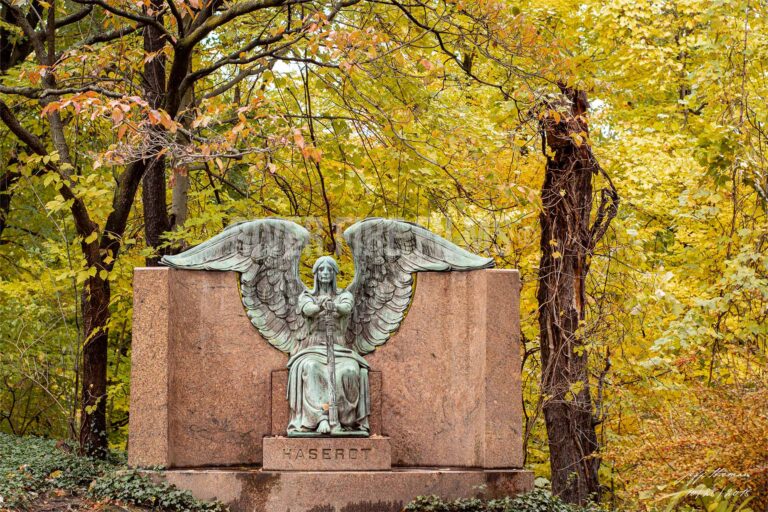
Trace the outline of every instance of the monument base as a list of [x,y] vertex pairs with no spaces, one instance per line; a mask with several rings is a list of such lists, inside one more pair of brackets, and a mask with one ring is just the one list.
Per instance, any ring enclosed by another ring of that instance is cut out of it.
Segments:
[[387,471],[266,471],[261,469],[210,468],[166,470],[160,473],[163,479],[180,488],[189,489],[198,499],[217,500],[229,506],[233,512],[398,512],[418,495],[437,495],[446,499],[469,497],[495,498],[518,494],[532,489],[534,479],[532,471],[520,470],[502,470],[423,468],[399,468]]

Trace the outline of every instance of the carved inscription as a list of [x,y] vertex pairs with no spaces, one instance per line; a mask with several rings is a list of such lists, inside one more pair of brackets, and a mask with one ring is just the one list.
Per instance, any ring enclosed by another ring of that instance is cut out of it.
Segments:
[[268,471],[358,471],[387,470],[391,468],[391,449],[389,437],[357,438],[305,438],[265,437],[263,441],[263,470]]
[[290,448],[283,448],[283,458],[287,460],[296,461],[305,459],[310,460],[357,460],[368,461],[370,457],[371,448],[298,448],[294,449]]

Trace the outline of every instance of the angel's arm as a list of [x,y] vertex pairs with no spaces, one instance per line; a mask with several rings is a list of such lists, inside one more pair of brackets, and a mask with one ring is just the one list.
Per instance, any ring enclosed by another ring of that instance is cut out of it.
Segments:
[[335,311],[341,316],[348,316],[351,312],[353,307],[354,299],[352,294],[348,292],[344,292],[339,296],[335,302]]
[[302,294],[299,300],[298,305],[299,312],[304,316],[310,318],[314,317],[322,310],[321,306],[316,303],[311,295],[307,294]]

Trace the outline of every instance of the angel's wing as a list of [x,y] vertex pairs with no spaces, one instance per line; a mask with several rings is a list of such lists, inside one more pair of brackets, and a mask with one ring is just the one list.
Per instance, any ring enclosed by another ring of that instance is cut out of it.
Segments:
[[347,290],[354,295],[354,305],[346,336],[346,342],[362,354],[370,353],[378,346],[386,342],[402,321],[412,297],[413,289],[413,272],[425,271],[470,270],[494,267],[493,259],[474,255],[424,228],[412,223],[387,219],[371,218],[354,224],[344,232],[344,238],[352,249],[355,267],[355,278]]
[[292,353],[299,340],[306,338],[307,328],[303,316],[297,311],[296,306],[299,296],[306,288],[299,278],[300,253],[309,241],[309,232],[299,225],[289,221],[277,219],[263,219],[234,224],[220,234],[193,248],[174,256],[163,256],[161,263],[174,268],[229,271],[240,272],[241,296],[248,316],[252,323],[269,343],[283,352]]

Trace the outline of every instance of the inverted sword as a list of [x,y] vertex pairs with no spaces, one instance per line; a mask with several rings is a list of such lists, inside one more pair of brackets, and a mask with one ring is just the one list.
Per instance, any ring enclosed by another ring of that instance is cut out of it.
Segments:
[[332,431],[336,429],[339,425],[336,388],[335,367],[334,338],[333,311],[328,308],[325,313],[327,356],[327,360],[329,376],[329,396],[330,400],[329,407],[329,423]]

